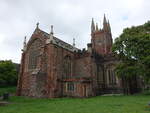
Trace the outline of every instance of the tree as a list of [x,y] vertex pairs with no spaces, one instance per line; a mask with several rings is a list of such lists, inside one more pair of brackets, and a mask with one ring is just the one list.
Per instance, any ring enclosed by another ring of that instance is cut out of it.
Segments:
[[16,65],[11,62],[13,61],[7,60],[5,61],[0,61],[0,86],[1,86],[16,85],[17,81],[17,74]]
[[119,57],[121,61],[121,63],[117,66],[116,71],[117,75],[123,77],[130,79],[131,78],[135,76],[143,76],[143,77],[147,83],[150,82],[150,21],[149,21],[143,25],[137,26],[135,27],[134,25],[133,27],[124,29],[123,32],[119,37],[115,39],[115,43],[113,45],[113,52],[115,52]]

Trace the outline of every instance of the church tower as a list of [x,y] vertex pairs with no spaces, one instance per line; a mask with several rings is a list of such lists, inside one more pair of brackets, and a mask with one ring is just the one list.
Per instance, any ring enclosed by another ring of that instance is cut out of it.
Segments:
[[105,55],[110,53],[112,52],[111,50],[113,41],[112,43],[112,39],[111,30],[110,26],[109,21],[106,20],[105,13],[104,15],[103,24],[103,28],[101,29],[98,28],[98,24],[96,24],[96,27],[94,21],[92,18],[91,29],[91,36],[92,50],[95,52],[100,55]]

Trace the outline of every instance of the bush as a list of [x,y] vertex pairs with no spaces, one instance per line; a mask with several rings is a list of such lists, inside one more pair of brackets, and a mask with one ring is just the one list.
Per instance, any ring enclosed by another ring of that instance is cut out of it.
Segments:
[[150,95],[150,89],[149,90],[145,90],[141,93],[145,95]]
[[17,71],[16,64],[12,63],[12,61],[11,60],[8,60],[4,61],[0,61],[0,85],[1,87],[4,86],[16,85],[17,83],[17,78],[18,72]]
[[1,96],[5,93],[11,93],[11,94],[16,92],[16,87],[8,86],[10,87],[1,87],[0,90],[0,96]]

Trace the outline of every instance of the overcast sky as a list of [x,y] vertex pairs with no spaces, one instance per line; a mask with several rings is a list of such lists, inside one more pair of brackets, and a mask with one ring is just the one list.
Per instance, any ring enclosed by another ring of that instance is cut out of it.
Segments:
[[99,26],[102,27],[103,15],[106,14],[107,19],[109,19],[111,26],[113,38],[118,37],[122,32],[123,28],[143,24],[149,20],[150,20],[150,0],[0,0],[0,60],[6,60],[10,59],[15,62],[19,63],[21,58],[21,51],[23,44],[24,36],[27,36],[27,39],[29,39],[35,28],[38,21],[40,23],[39,28],[49,33],[50,31],[50,26],[54,24],[54,35],[59,38],[71,44],[74,37],[76,40],[76,45],[78,48],[82,48],[86,47],[86,44],[90,42],[90,28],[92,16],[96,22],[98,22]]

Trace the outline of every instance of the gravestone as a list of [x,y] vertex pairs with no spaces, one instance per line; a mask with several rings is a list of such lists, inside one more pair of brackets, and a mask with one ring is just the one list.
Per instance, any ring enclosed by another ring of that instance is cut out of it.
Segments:
[[3,96],[3,100],[8,100],[9,98],[9,93],[4,93]]

